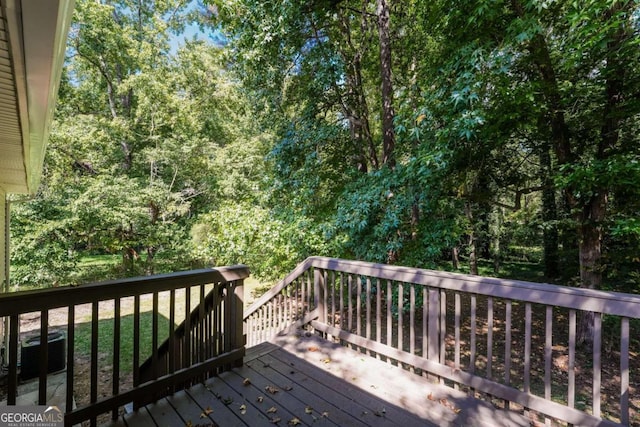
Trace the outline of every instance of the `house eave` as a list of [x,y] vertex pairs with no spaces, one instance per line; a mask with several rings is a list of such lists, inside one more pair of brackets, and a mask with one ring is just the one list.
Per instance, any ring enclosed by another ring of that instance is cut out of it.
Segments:
[[[12,82],[7,79],[4,94],[0,85],[0,105],[4,113],[0,122],[0,153],[6,159],[4,163],[0,162],[0,184],[7,193],[36,193],[40,182],[46,146],[52,120],[61,72],[65,57],[66,40],[73,13],[74,0],[0,0],[2,11],[6,24],[4,31],[7,40],[7,52],[4,70],[6,75],[11,71]],[[13,83],[13,98],[11,94],[11,83]],[[15,115],[10,109],[15,108]]]

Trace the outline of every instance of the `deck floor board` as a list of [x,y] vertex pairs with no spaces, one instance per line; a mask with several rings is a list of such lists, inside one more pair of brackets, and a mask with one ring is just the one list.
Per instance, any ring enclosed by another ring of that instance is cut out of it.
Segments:
[[194,425],[215,427],[293,425],[293,420],[304,426],[351,426],[355,427],[374,426],[479,426],[521,427],[530,425],[525,419],[517,414],[500,410],[455,390],[430,382],[425,378],[393,365],[313,335],[307,336],[286,335],[247,350],[244,366],[224,373],[123,417],[119,422],[131,426],[169,426]]

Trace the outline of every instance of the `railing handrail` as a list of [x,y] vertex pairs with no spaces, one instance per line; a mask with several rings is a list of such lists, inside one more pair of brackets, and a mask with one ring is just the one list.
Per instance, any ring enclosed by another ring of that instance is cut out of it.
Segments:
[[78,286],[68,286],[34,290],[14,292],[0,295],[0,316],[9,316],[32,312],[65,307],[117,298],[123,298],[156,292],[170,291],[188,286],[195,286],[204,284],[242,280],[249,277],[249,268],[243,264],[233,266],[202,269],[140,277],[112,280],[86,284]]
[[[457,273],[366,262],[323,257],[309,257],[274,289],[253,304],[252,311],[245,312],[245,317],[255,311],[261,301],[267,301],[278,292],[294,279],[294,273],[299,273],[311,267],[371,277],[381,279],[451,290],[510,299],[533,303],[541,303],[562,307],[622,316],[633,318],[640,318],[640,295],[531,282],[469,275]],[[540,297],[545,293],[545,299]]]
[[245,320],[259,309],[262,305],[269,301],[275,296],[279,294],[282,290],[288,286],[299,277],[313,265],[314,260],[322,258],[320,257],[309,257],[299,264],[295,269],[258,299],[248,308],[244,312],[243,316]]

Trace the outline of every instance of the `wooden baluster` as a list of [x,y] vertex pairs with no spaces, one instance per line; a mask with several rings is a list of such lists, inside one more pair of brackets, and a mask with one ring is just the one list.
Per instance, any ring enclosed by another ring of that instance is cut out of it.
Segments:
[[192,347],[191,338],[192,334],[191,327],[191,287],[189,286],[184,288],[185,294],[185,303],[184,301],[185,308],[184,331],[184,349],[183,353],[184,355],[181,368],[186,368],[191,366],[192,362]]
[[66,388],[66,403],[65,412],[68,413],[73,410],[74,398],[74,390],[73,386],[74,382],[74,368],[75,356],[74,352],[75,346],[75,306],[71,304],[68,308],[67,333],[67,345]]
[[[94,403],[97,402],[98,394],[98,364],[99,324],[99,302],[92,302],[92,309],[91,332],[91,352],[90,383],[90,403]],[[95,426],[97,423],[97,419],[95,416],[90,419],[91,426]]]
[[[505,363],[505,368],[504,377],[505,385],[510,385],[511,354],[512,334],[511,330],[512,326],[512,302],[509,300],[507,300],[505,306]],[[510,400],[505,400],[505,408],[509,408],[510,404]]]
[[313,295],[314,290],[311,283],[311,281],[312,273],[310,269],[307,273],[306,277],[307,295],[307,312],[314,311],[312,310],[318,308],[314,306],[312,306],[312,302],[313,302],[315,297]]
[[176,352],[175,329],[175,302],[176,304],[175,290],[171,289],[169,296],[169,331],[168,342],[169,348],[168,363],[168,367],[169,373],[173,374],[176,369]]
[[486,374],[486,379],[492,379],[493,337],[494,315],[494,301],[492,297],[488,297],[487,300],[487,351]]
[[[415,285],[411,283],[410,288],[410,295],[409,319],[409,354],[415,354]],[[415,372],[414,366],[410,366],[410,372]]]
[[365,337],[369,340],[371,337],[371,278],[367,276],[366,283],[366,316]]
[[[551,385],[552,351],[552,346],[553,342],[552,338],[553,314],[553,306],[546,306],[545,335],[545,377],[544,381],[545,385],[545,399],[551,401]],[[545,416],[545,425],[551,426],[551,419]]]
[[601,347],[602,317],[601,313],[594,313],[593,362],[593,414],[596,418],[601,416]]
[[362,291],[361,280],[361,276],[356,276],[356,281],[357,285],[356,290],[356,334],[360,336],[362,335],[361,328],[361,308],[362,304],[361,295]]
[[331,292],[331,320],[329,324],[335,327],[336,325],[336,290],[335,271],[331,271],[331,282],[329,286],[330,286]]
[[[381,303],[382,299],[381,286],[381,280],[376,278],[376,342],[381,343],[382,328],[381,327]],[[379,354],[378,357],[379,359]]]
[[197,320],[198,334],[197,340],[198,342],[198,362],[202,362],[206,360],[205,343],[205,285],[201,284],[199,287],[198,322]]
[[386,344],[389,346],[393,346],[393,340],[392,317],[392,296],[391,281],[387,279],[386,294],[386,303],[387,319],[386,323],[387,331],[387,335]]
[[349,273],[348,278],[347,286],[348,288],[348,320],[347,325],[349,333],[350,331],[351,333],[353,329],[353,325],[352,321],[353,317],[353,297],[352,293],[353,285],[353,277]]
[[[430,288],[428,294],[429,299],[428,302],[428,341],[427,358],[435,362],[439,362],[440,352],[439,348],[440,342],[440,327],[439,323],[440,319],[440,292],[438,289]],[[432,380],[438,379],[436,376],[431,376]]]
[[[121,329],[121,301],[119,297],[114,299],[114,313],[113,336],[113,348],[112,371],[112,395],[116,397],[119,393],[120,373],[120,351]],[[116,420],[119,414],[117,406],[112,411],[112,419]]]
[[301,293],[300,298],[301,303],[300,308],[301,306],[300,317],[302,318],[305,316],[309,309],[309,305],[305,306],[306,300],[306,282],[303,277],[300,281],[300,289]]
[[569,310],[569,344],[568,367],[568,402],[567,404],[569,408],[575,408],[575,359],[576,337],[576,310]]
[[403,293],[403,283],[399,281],[398,286],[398,301],[397,306],[398,312],[397,331],[398,343],[397,347],[399,350],[403,350],[403,312],[404,308]]
[[[446,356],[446,323],[447,303],[447,299],[445,291],[441,289],[440,296],[440,341],[439,345],[440,349],[439,361],[444,364]],[[444,385],[444,378],[440,378],[440,383]]]
[[323,275],[321,285],[322,283],[322,288],[321,290],[323,298],[323,322],[328,324],[328,272],[325,270],[323,270]]
[[620,356],[621,389],[620,398],[620,420],[622,425],[630,425],[629,412],[629,399],[630,389],[629,366],[629,347],[630,343],[629,324],[629,318],[623,317],[621,320],[621,333]]
[[[39,360],[39,385],[38,400],[40,406],[46,404],[48,364],[49,357],[48,344],[48,310],[42,310],[41,312]],[[97,362],[97,358],[95,363],[92,358],[92,365]]]
[[339,288],[340,295],[339,302],[340,324],[340,329],[343,330],[345,329],[344,319],[345,317],[344,295],[344,291],[345,279],[344,273],[343,272],[340,276],[340,285],[339,283],[340,289]]
[[471,309],[470,344],[470,352],[469,373],[475,373],[476,355],[476,338],[477,318],[476,314],[477,310],[477,299],[476,295],[471,295]]
[[[422,355],[423,359],[428,357],[428,324],[428,289],[425,285],[422,288]],[[423,376],[427,373],[423,372]]]
[[530,378],[531,356],[531,340],[532,318],[532,310],[531,303],[525,303],[525,336],[524,363],[524,383],[523,390],[526,394],[530,392]]
[[152,297],[152,333],[151,337],[152,341],[151,345],[152,375],[152,379],[157,379],[159,375],[158,358],[158,296],[158,292],[153,292]]
[[[454,298],[455,310],[455,332],[454,367],[456,370],[460,370],[460,358],[461,354],[460,349],[460,341],[461,319],[461,296],[457,291]],[[455,390],[460,389],[457,381],[454,386]]]

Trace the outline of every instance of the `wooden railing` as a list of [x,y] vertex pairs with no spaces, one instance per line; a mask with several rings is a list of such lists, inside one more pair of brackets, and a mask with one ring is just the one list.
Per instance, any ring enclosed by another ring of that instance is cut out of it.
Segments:
[[[328,337],[447,385],[548,424],[591,426],[640,425],[638,408],[630,405],[630,397],[640,382],[640,339],[629,331],[640,329],[640,296],[474,276],[334,259],[314,257],[306,260],[291,274],[245,312],[245,328],[248,345],[254,345],[297,327],[308,327]],[[580,319],[593,315],[592,344],[581,344],[577,341]]]
[[[72,287],[64,287],[0,295],[0,317],[8,317],[10,326],[7,403],[15,406],[18,392],[18,374],[19,322],[22,314],[38,312],[40,319],[39,336],[48,336],[50,311],[61,310],[66,311],[67,323],[60,329],[66,333],[66,392],[65,425],[74,425],[88,419],[95,426],[98,415],[111,412],[114,419],[123,406],[131,402],[142,403],[167,391],[175,390],[232,366],[241,365],[244,352],[244,340],[242,328],[243,280],[250,274],[245,266],[232,266],[129,279]],[[46,405],[48,346],[40,345],[39,357],[38,403]],[[77,313],[87,310],[87,303],[89,307],[87,351],[83,354],[76,350],[87,337],[81,337]],[[83,360],[89,360],[88,372],[82,382],[88,382],[87,397],[76,389],[79,380],[76,366]],[[142,382],[140,371],[141,359],[151,355],[151,369]],[[176,324],[185,323],[187,332],[179,342],[175,339]],[[207,349],[205,335],[220,337],[215,349]],[[164,353],[166,357],[160,356],[159,343],[166,339],[171,351]],[[190,324],[194,307],[202,313],[196,326]],[[208,305],[205,296],[209,288],[217,301],[215,305]],[[129,360],[127,367],[120,364],[124,360]],[[103,372],[110,370],[110,374],[106,379]],[[207,316],[205,310],[216,315]]]
[[228,298],[231,294],[227,293],[226,286],[213,286],[206,295],[204,287],[199,287],[199,302],[188,317],[178,325],[175,329],[146,361],[141,364],[139,371],[139,377],[134,385],[138,385],[175,371],[175,366],[186,366],[212,358],[224,352],[229,346],[230,334],[222,333],[231,329],[230,324],[224,325],[231,319],[223,316],[225,305],[229,307]]

